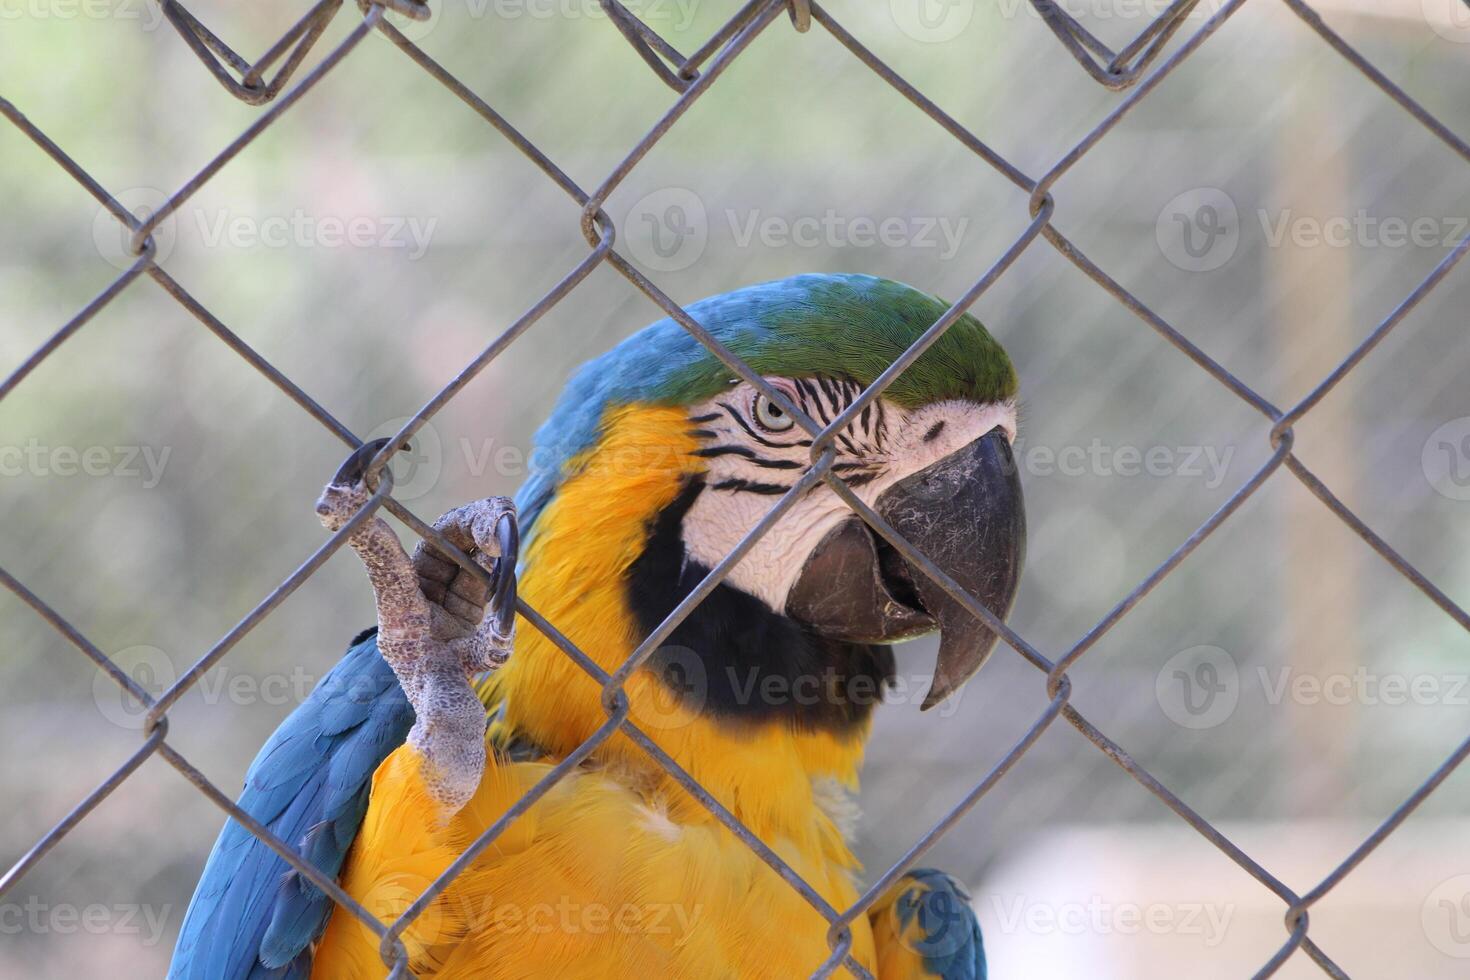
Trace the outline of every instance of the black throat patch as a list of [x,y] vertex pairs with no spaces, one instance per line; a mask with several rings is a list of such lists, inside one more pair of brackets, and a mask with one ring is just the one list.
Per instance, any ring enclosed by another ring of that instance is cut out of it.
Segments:
[[[787,616],[773,611],[761,600],[722,582],[690,614],[645,663],[681,702],[701,712],[737,722],[784,723],[799,729],[846,733],[864,724],[894,676],[894,656],[887,646],[842,643],[813,635]],[[704,488],[703,481],[691,478],[676,499],[649,525],[646,548],[629,569],[627,585],[630,606],[643,636],[651,633],[709,572],[708,568],[688,557],[681,534],[682,519]]]

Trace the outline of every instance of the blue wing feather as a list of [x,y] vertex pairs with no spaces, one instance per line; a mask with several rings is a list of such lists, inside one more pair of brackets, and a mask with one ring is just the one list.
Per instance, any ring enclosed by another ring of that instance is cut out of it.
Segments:
[[[347,653],[264,745],[248,772],[239,805],[331,878],[337,876],[366,811],[371,779],[379,764],[405,739],[414,716],[391,671],[379,655],[372,631],[357,638]],[[332,908],[331,901],[232,818],[215,843],[182,925],[168,977],[172,980],[292,980],[310,975],[310,944],[320,936]]]

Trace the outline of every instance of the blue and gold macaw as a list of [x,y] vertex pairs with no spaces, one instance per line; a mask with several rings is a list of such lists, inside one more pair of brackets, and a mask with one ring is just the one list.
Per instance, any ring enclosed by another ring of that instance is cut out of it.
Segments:
[[[375,590],[379,620],[277,731],[249,769],[241,805],[378,917],[390,923],[525,793],[607,722],[600,686],[548,638],[509,615],[512,589],[611,673],[801,477],[812,445],[788,407],[828,424],[946,310],[944,302],[896,282],[856,275],[803,275],[706,299],[688,312],[783,395],[787,408],[741,380],[672,320],[653,324],[577,372],[537,437],[536,468],[513,502],[493,498],[452,511],[435,526],[492,574],[469,575],[429,544],[409,558],[382,520],[365,521],[350,538]],[[892,642],[940,630],[940,655],[925,707],[944,699],[975,673],[995,643],[994,633],[860,521],[829,487],[818,481],[626,682],[632,720],[839,911],[858,899],[859,868],[852,852],[855,792],[872,710],[896,670]],[[402,935],[415,976],[443,978],[788,978],[808,975],[829,956],[825,919],[621,731],[593,751],[471,861]],[[1024,552],[1024,517],[1014,460],[1016,375],[1005,353],[978,321],[966,314],[837,437],[834,471],[894,527],[997,615],[1009,612]],[[384,973],[377,937],[231,820],[214,847],[182,928],[170,976],[179,980],[272,977],[364,978]],[[984,980],[985,960],[979,927],[963,889],[947,875],[922,869],[908,873],[853,926],[853,956],[880,979]],[[382,444],[371,444],[351,457],[317,503],[324,525],[338,529],[369,497],[361,466]]]

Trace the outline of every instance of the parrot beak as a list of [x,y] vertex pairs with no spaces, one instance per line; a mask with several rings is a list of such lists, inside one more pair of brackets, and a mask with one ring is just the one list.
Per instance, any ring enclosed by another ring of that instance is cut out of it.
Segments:
[[[787,614],[821,636],[853,643],[889,643],[940,630],[940,646],[934,679],[922,705],[924,711],[945,700],[981,668],[998,639],[995,632],[854,516],[834,528],[814,549],[787,600]],[[998,427],[972,443],[888,488],[878,498],[873,508],[906,540],[1000,619],[1009,613],[1018,585],[1025,549],[1025,515],[1017,467],[1004,432]]]

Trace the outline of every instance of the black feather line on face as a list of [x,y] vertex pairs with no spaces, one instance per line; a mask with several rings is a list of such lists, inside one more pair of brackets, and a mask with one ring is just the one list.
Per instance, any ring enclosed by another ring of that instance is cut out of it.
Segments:
[[856,488],[861,487],[875,480],[880,474],[873,471],[867,471],[844,477],[844,482],[851,488]]
[[790,448],[796,446],[810,446],[810,440],[802,440],[791,442],[783,442],[775,441],[756,431],[745,419],[737,409],[725,402],[722,401],[718,403],[745,432],[758,442],[770,448]]
[[779,459],[767,459],[745,446],[721,445],[712,447],[705,447],[694,451],[693,455],[705,458],[713,458],[729,455],[737,456],[748,460],[757,466],[768,469],[782,470],[801,469],[805,464],[798,461]]
[[798,387],[809,397],[809,403],[803,407],[808,407],[808,415],[813,414],[812,408],[824,425],[830,425],[832,418],[828,413],[824,400],[819,393],[817,388],[807,379],[799,377],[796,381]]
[[738,478],[729,478],[711,485],[710,489],[716,491],[748,492],[766,495],[778,495],[786,493],[792,488],[787,485],[783,485],[749,481]]
[[[825,426],[829,426],[854,403],[863,390],[862,386],[851,379],[815,376],[815,388],[805,379],[796,379],[802,391],[812,400],[812,404],[804,405],[814,417],[819,417]],[[850,422],[834,437],[838,445],[854,456],[861,456],[865,450],[861,443],[864,435],[874,443],[873,448],[879,448],[878,437],[873,420],[874,402],[864,406],[857,419]],[[880,404],[877,411],[883,411]]]
[[[704,715],[737,724],[785,724],[794,730],[846,734],[863,727],[894,676],[894,657],[889,647],[842,643],[817,637],[783,614],[775,612],[760,599],[722,582],[690,613],[641,669],[652,671],[684,705]],[[626,584],[629,606],[643,634],[651,633],[710,571],[687,555],[682,536],[683,520],[705,486],[699,478],[690,478],[675,501],[648,525],[645,549],[629,568]]]
[[710,447],[703,447],[694,451],[692,455],[703,458],[715,458],[728,455],[734,455],[749,459],[757,459],[755,451],[743,446],[727,445],[718,445]]
[[[847,378],[819,376],[791,379],[795,389],[793,401],[811,417],[827,427],[861,395],[863,386]],[[865,405],[859,415],[834,437],[837,446],[851,456],[860,458],[870,451],[881,451],[886,427],[885,409],[880,398]],[[715,403],[743,433],[761,446],[776,450],[811,447],[813,440],[806,438],[781,441],[753,425],[739,408],[727,401],[720,400]],[[732,445],[715,445],[695,450],[694,455],[709,459],[732,454],[767,469],[792,470],[805,467],[808,462],[768,458],[744,446]],[[712,429],[699,428],[690,432],[699,438],[716,439],[722,434]],[[717,412],[691,417],[690,422],[702,422],[722,417]],[[854,485],[859,486],[876,478],[876,473],[858,479]]]

